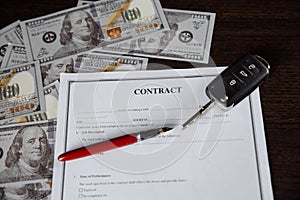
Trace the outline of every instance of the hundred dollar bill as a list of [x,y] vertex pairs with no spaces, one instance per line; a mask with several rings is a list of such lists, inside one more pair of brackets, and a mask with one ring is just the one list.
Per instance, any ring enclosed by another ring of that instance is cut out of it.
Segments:
[[147,68],[148,59],[146,58],[118,55],[114,54],[98,53],[93,53],[89,52],[87,53],[83,53],[70,56],[50,61],[50,62],[41,63],[41,74],[44,87],[45,86],[55,81],[59,80],[60,76],[60,73],[97,72],[115,71],[126,70],[143,70]]
[[29,60],[38,60],[42,62],[75,54],[100,46],[104,46],[159,31],[169,27],[159,1],[157,0],[102,0],[94,2],[90,5],[86,5],[69,9],[41,17],[21,22],[22,31],[24,38],[24,42]]
[[215,19],[215,14],[213,13],[168,9],[164,9],[170,28],[170,30],[165,30],[158,33],[154,33],[127,41],[103,47],[97,50],[106,52],[125,53],[142,56],[158,58],[193,62],[202,63],[208,63]]
[[0,67],[2,62],[2,61],[5,54],[8,43],[23,44],[23,39],[20,25],[20,21],[17,21],[7,26],[0,30]]
[[43,121],[57,118],[58,96],[59,92],[59,82],[57,81],[54,82],[44,87],[43,90],[45,98],[46,110],[46,112],[42,112],[34,114],[29,114],[31,115],[21,117],[8,122],[9,124],[22,123],[38,121]]
[[52,183],[54,151],[56,128],[56,121],[45,121],[41,122],[36,122],[19,124],[2,126],[0,128],[0,185],[1,199],[50,199]]
[[21,44],[13,44],[9,43],[6,50],[5,57],[4,55],[3,61],[0,68],[5,68],[28,62],[28,58],[27,58],[25,46]]
[[148,60],[147,58],[128,56],[119,55],[115,54],[108,54],[104,53],[92,52],[93,53],[88,53],[77,56],[76,61],[75,68],[75,72],[81,72],[79,73],[90,72],[98,72],[119,71],[128,71],[145,70],[147,67]]
[[34,112],[41,112],[45,111],[45,99],[43,93],[42,82],[41,77],[40,66],[38,62],[33,62],[19,65],[9,68],[1,69],[0,72],[0,125],[6,123],[11,120],[28,114]]

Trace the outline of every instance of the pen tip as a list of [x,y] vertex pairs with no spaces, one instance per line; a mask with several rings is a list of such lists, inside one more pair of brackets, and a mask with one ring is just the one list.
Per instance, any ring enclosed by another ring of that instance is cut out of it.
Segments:
[[65,161],[65,157],[63,155],[59,155],[61,156],[58,156],[58,160],[62,162],[63,162]]

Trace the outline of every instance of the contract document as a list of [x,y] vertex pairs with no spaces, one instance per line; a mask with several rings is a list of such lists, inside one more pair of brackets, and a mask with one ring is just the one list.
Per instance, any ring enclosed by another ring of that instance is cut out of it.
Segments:
[[[65,74],[61,76],[58,122],[56,141],[52,196],[53,200],[62,199],[67,200],[71,199],[136,200],[180,200],[184,199],[193,200],[218,200],[222,199],[237,200],[268,200],[273,198],[267,154],[259,94],[257,90],[231,110],[225,112],[217,106],[213,107],[187,128],[182,130],[181,125],[209,100],[205,93],[206,85],[225,68],[199,68],[191,69],[125,72],[96,73],[90,74]],[[156,137],[127,146],[87,157],[65,162],[58,161],[57,157],[63,153],[84,146],[124,135],[161,127],[170,127],[174,129]]]

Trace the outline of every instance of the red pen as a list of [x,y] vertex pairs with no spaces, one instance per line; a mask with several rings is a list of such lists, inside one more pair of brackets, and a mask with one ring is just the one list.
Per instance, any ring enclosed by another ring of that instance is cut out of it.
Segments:
[[58,156],[58,160],[64,162],[62,161],[67,161],[76,159],[107,151],[139,142],[156,136],[167,131],[171,130],[173,128],[164,127],[163,128],[155,129],[142,132],[122,136],[105,141],[94,144],[69,151]]

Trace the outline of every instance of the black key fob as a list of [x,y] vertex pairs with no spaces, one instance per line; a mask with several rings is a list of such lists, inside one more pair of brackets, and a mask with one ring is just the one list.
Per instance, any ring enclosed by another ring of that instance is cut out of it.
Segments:
[[225,108],[229,108],[233,107],[246,97],[258,87],[265,79],[268,76],[270,67],[267,61],[261,57],[256,55],[248,55],[230,65],[219,75],[213,80],[209,84],[206,89],[206,93],[211,100],[221,105]]

